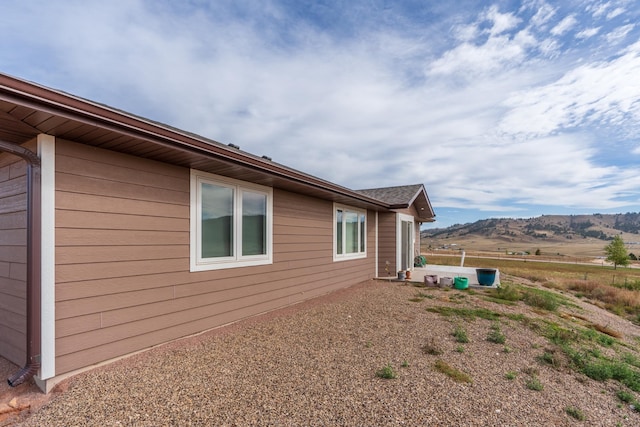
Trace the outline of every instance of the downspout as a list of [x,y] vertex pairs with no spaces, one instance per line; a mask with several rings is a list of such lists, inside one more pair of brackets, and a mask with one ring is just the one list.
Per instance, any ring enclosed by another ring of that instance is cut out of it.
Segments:
[[0,140],[0,151],[6,151],[19,157],[27,162],[27,258],[26,262],[27,272],[26,283],[27,287],[26,300],[27,304],[26,363],[23,368],[8,378],[8,384],[13,387],[17,386],[30,379],[37,373],[40,367],[41,359],[41,291],[40,287],[41,279],[41,245],[40,241],[41,229],[41,205],[40,201],[41,177],[40,159],[35,153],[21,146]]

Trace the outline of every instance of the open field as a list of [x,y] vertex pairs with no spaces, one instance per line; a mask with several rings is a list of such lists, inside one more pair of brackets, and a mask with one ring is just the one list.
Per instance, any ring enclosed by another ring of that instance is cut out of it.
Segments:
[[[604,247],[610,242],[592,238],[578,238],[570,240],[564,239],[537,239],[524,237],[512,238],[504,238],[488,237],[477,235],[471,235],[446,238],[421,238],[422,251],[433,251],[443,247],[453,248],[470,252],[480,252],[490,254],[500,254],[526,252],[533,254],[539,249],[542,256],[560,257],[596,258],[605,256]],[[622,233],[621,236],[627,244],[627,251],[640,256],[640,245],[635,243],[640,239],[636,234]]]

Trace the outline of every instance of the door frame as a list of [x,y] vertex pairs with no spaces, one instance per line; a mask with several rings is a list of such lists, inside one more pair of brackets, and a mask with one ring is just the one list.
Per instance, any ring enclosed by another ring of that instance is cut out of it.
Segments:
[[[403,270],[403,261],[406,261],[406,270],[413,270],[413,262],[415,246],[415,218],[410,215],[398,213],[396,218],[396,270]],[[403,232],[403,223],[408,223],[408,234],[405,236]],[[406,243],[405,249],[407,250],[405,259],[403,259],[403,247]],[[407,237],[406,240],[403,238]]]

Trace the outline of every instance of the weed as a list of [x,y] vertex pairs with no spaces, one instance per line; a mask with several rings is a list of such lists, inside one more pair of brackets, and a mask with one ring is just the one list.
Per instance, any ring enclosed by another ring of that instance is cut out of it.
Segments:
[[431,355],[440,355],[444,352],[443,351],[439,345],[436,342],[434,338],[431,338],[429,342],[426,344],[422,346],[422,349],[423,353]]
[[450,316],[455,315],[467,320],[475,320],[476,318],[480,318],[490,320],[497,320],[501,315],[498,313],[487,309],[481,308],[473,309],[469,308],[465,308],[445,307],[442,306],[438,307],[433,307],[427,308],[427,311],[437,313],[447,317]]
[[541,383],[537,377],[538,376],[532,376],[531,378],[527,380],[525,384],[526,384],[527,388],[536,391],[542,391],[544,388],[543,384]]
[[513,351],[510,347],[506,346],[504,346],[503,351],[505,353],[511,353]]
[[554,351],[550,350],[546,350],[542,355],[538,357],[538,359],[541,363],[549,365],[554,367],[558,367],[560,363]]
[[410,302],[420,302],[424,300],[424,298],[416,297],[414,297],[409,299]]
[[523,369],[523,373],[533,376],[537,376],[539,374],[539,370],[537,368],[533,367],[527,367]]
[[601,345],[606,347],[610,347],[617,341],[613,337],[605,334],[601,333],[594,329],[586,329],[582,331],[582,336],[587,340],[596,342]]
[[631,403],[635,402],[635,398],[633,394],[627,391],[623,390],[619,390],[616,394],[618,398],[622,401],[626,403]]
[[401,366],[404,368],[410,367],[409,366],[408,360],[407,362],[406,360],[404,361],[403,362]]
[[638,359],[638,357],[631,353],[624,353],[621,360],[626,363],[635,367],[640,368],[640,359]]
[[366,348],[371,348],[373,345],[371,341],[367,341],[365,345]]
[[459,345],[457,346],[455,351],[459,353],[464,353],[465,350],[464,347],[465,346]]
[[630,388],[632,391],[640,392],[640,373],[633,369],[623,362],[610,360],[601,358],[594,361],[590,361],[584,364],[580,370],[583,373],[589,377],[597,381],[605,381],[609,379],[613,379],[618,381]]
[[377,371],[376,372],[376,376],[380,378],[387,379],[394,379],[398,376],[397,375],[390,364],[388,364],[382,368]]
[[483,298],[484,300],[498,304],[507,305],[516,305],[516,302],[505,300],[504,300],[490,296],[484,296]]
[[512,320],[520,322],[525,320],[527,318],[522,314],[518,314],[508,313],[510,314],[506,314],[506,317]]
[[471,377],[468,374],[453,367],[444,361],[439,358],[435,363],[435,369],[443,373],[451,378],[457,382],[462,382],[471,383],[472,381]]
[[550,292],[537,290],[535,291],[531,289],[526,292],[524,298],[524,302],[528,305],[534,307],[543,309],[549,311],[556,311],[560,304],[556,295]]
[[498,324],[496,322],[491,328],[491,330],[488,335],[487,338],[488,341],[494,343],[499,344],[503,344],[506,342],[506,338],[504,334],[502,333]]
[[570,416],[580,421],[584,421],[586,418],[584,414],[580,409],[573,407],[567,407],[566,409],[565,407],[565,412]]
[[510,371],[506,373],[505,376],[506,379],[511,380],[515,379],[517,377],[517,373],[513,371]]
[[520,301],[523,297],[522,293],[513,285],[507,284],[499,287],[493,292],[493,298],[506,301]]
[[465,329],[461,326],[457,325],[452,335],[453,335],[458,343],[469,343],[470,341],[467,335],[467,333]]

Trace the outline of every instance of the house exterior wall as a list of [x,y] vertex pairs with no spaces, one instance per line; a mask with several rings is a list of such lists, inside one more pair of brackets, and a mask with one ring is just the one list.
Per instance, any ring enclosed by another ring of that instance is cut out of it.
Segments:
[[378,277],[396,277],[398,269],[397,260],[397,235],[398,231],[397,214],[406,214],[414,217],[414,233],[415,238],[414,245],[414,254],[420,254],[420,224],[415,218],[417,218],[417,212],[414,206],[404,209],[400,209],[393,212],[378,212],[379,242]]
[[[27,180],[26,175],[27,165],[25,161],[16,156],[5,153],[0,153],[0,355],[14,363],[20,365],[24,364],[26,359],[26,289],[27,229],[27,196],[26,192]],[[35,143],[30,143],[24,146],[30,149],[35,149]]]
[[56,376],[162,343],[295,303],[372,278],[375,272],[374,264],[375,214],[368,211],[367,229],[368,249],[365,259],[335,262],[332,255],[333,211],[332,202],[274,189],[273,200],[273,264],[267,265],[196,272],[190,272],[189,244],[190,170],[183,168],[65,141],[57,140],[56,145]]
[[397,233],[396,226],[396,214],[392,212],[378,212],[378,244],[379,248],[378,267],[378,277],[397,277],[396,254],[396,237]]
[[421,254],[420,243],[420,224],[417,219],[419,216],[417,211],[413,205],[408,208],[399,210],[396,212],[409,215],[414,217],[414,248],[413,250],[414,256]]

